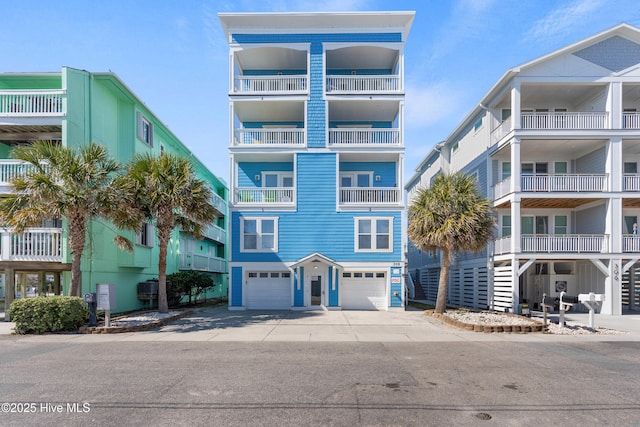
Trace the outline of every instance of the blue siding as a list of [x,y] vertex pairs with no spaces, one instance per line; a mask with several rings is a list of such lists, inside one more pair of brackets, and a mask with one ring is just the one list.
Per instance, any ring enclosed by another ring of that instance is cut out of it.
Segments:
[[355,70],[357,75],[394,75],[393,70],[389,69],[332,69],[327,71],[327,75],[352,75]]
[[402,284],[402,269],[399,267],[392,267],[390,271],[391,282],[390,291],[390,307],[402,307],[402,291],[403,293]]
[[276,76],[279,72],[283,75],[297,75],[306,74],[306,69],[295,70],[283,69],[276,70],[243,70],[243,76]]
[[311,148],[321,148],[326,147],[326,104],[323,91],[324,84],[323,83],[324,78],[323,73],[323,48],[321,43],[317,41],[311,44],[310,51],[310,97],[307,106],[307,146]]
[[[294,271],[294,307],[304,307],[304,267],[300,267]],[[298,291],[298,280],[300,283],[300,288]]]
[[291,126],[295,126],[298,128],[304,128],[304,122],[291,121],[275,122],[263,121],[265,122],[243,122],[243,127],[249,129],[261,129],[263,125],[272,125]]
[[371,125],[372,128],[377,129],[385,129],[393,127],[393,123],[385,121],[329,121],[329,128],[337,128],[339,124],[343,126],[358,125]]
[[242,307],[242,294],[243,276],[243,272],[242,267],[232,267],[231,278],[231,282],[229,286],[231,290],[230,305],[234,307]]
[[286,172],[293,171],[293,163],[285,162],[242,162],[238,164],[238,187],[262,187],[262,182],[255,179],[256,174],[260,176],[263,171],[282,171]]

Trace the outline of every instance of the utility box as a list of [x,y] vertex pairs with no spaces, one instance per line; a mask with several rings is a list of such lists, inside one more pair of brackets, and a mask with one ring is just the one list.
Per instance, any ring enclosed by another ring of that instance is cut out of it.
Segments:
[[116,284],[97,284],[96,286],[97,310],[107,310],[111,311],[117,308],[116,289]]

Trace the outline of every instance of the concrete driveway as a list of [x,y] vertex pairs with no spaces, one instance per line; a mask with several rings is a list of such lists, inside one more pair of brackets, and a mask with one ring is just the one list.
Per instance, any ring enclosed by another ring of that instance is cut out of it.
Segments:
[[[378,311],[229,311],[226,306],[200,308],[192,314],[162,327],[149,331],[114,334],[69,334],[14,337],[21,340],[36,341],[100,342],[111,341],[133,342],[142,341],[189,341],[252,342],[457,342],[472,341],[503,342],[507,341],[522,342],[540,341],[544,342],[609,341],[640,341],[640,315],[610,316],[596,316],[596,325],[629,332],[621,335],[580,335],[574,336],[533,333],[522,334],[512,333],[484,333],[464,331],[444,324],[423,314],[422,310]],[[587,324],[587,315],[579,313],[567,314],[567,320]]]

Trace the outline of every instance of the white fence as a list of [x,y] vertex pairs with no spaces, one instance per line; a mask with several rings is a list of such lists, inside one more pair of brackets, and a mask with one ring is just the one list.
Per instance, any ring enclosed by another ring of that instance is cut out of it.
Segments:
[[302,92],[307,91],[307,75],[282,75],[280,76],[235,76],[234,93],[279,93]]
[[608,251],[608,235],[522,235],[521,246],[521,252],[546,253],[603,253]]
[[338,129],[329,129],[329,145],[333,146],[344,145],[382,145],[386,146],[391,145],[402,145],[399,129],[381,129],[342,128]]
[[536,112],[534,113],[522,113],[521,118],[521,129],[606,129],[608,125],[608,112]]
[[269,146],[301,146],[305,145],[305,129],[301,128],[285,128],[273,129],[237,129],[234,141],[235,146],[262,144]]
[[355,188],[340,188],[340,204],[397,204],[400,200],[400,194],[398,189],[394,187],[389,188],[377,187],[359,187]]
[[608,174],[537,174],[533,175],[521,175],[521,191],[534,192],[602,192],[607,190]]
[[347,76],[328,76],[326,80],[326,91],[330,93],[355,92],[370,93],[385,92],[396,93],[401,91],[399,76],[389,75],[376,76],[374,75],[351,75]]
[[0,116],[12,116],[16,117],[39,116],[61,116],[64,114],[63,101],[65,92],[61,90],[29,91],[1,90],[0,93]]

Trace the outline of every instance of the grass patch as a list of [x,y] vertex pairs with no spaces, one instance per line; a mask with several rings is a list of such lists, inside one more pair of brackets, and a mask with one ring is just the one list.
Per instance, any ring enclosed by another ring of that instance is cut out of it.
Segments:
[[435,308],[435,306],[418,302],[412,301],[408,301],[407,305],[411,307],[423,310],[431,310]]

